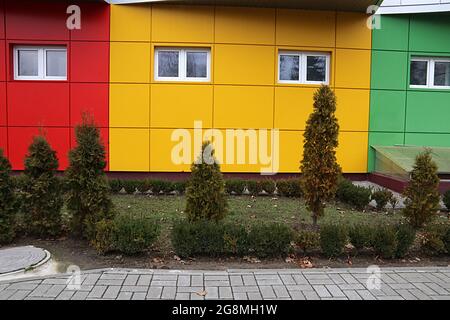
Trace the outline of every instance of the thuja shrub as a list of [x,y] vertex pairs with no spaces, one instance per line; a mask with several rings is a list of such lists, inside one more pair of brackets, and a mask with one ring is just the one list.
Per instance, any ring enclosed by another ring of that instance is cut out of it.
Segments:
[[289,197],[301,197],[302,195],[301,183],[299,179],[296,179],[293,178],[289,179],[281,179],[276,181],[276,185],[277,191],[280,196]]
[[443,202],[448,211],[450,211],[450,190],[448,190],[444,193],[443,198]]
[[63,199],[62,185],[55,174],[59,166],[56,151],[51,148],[44,136],[35,136],[32,141],[25,158],[24,183],[22,190],[22,200],[23,198],[22,210],[24,213],[24,220],[27,230],[30,234],[42,237],[55,237],[61,233],[62,225],[62,219],[61,210],[64,204]]
[[14,227],[15,217],[19,208],[19,202],[14,192],[14,183],[10,176],[11,172],[11,166],[8,160],[3,153],[3,149],[0,148],[0,245],[8,244],[14,239],[15,233]]
[[347,231],[346,227],[340,224],[325,224],[320,227],[320,246],[323,254],[327,257],[335,257],[341,255],[347,243],[348,237]]
[[210,142],[205,142],[202,147],[201,155],[197,159],[191,166],[191,177],[187,184],[186,193],[186,207],[185,212],[189,221],[208,220],[218,221],[224,218],[227,212],[228,205],[225,190],[225,183],[218,163],[214,155],[214,150]]
[[435,256],[443,254],[447,252],[449,247],[448,241],[448,233],[450,229],[450,225],[440,224],[433,224],[426,227],[422,235],[421,244],[420,242],[422,252],[428,255]]
[[253,180],[247,180],[246,183],[247,188],[250,195],[257,196],[263,191],[263,189],[262,185],[259,181]]
[[71,216],[71,229],[74,235],[84,237],[91,240],[95,238],[95,227],[96,223],[104,219],[108,220],[113,218],[112,207],[112,202],[110,198],[110,188],[104,172],[106,166],[105,153],[105,149],[100,137],[100,131],[95,125],[93,119],[84,114],[82,118],[82,123],[76,126],[75,131],[77,146],[69,152],[69,166],[66,171],[65,175],[68,189],[67,194],[67,208]]
[[437,173],[437,165],[432,159],[430,150],[427,150],[416,157],[415,163],[411,172],[411,178],[404,192],[405,199],[405,207],[402,212],[409,222],[414,228],[419,228],[432,220],[435,216],[439,208],[440,196],[438,189],[440,180]]

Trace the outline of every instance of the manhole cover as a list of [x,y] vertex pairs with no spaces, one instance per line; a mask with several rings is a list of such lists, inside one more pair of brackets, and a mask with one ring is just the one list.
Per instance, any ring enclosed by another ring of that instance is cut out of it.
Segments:
[[43,249],[30,246],[24,247],[19,247],[4,249],[0,250],[0,275],[22,270],[32,267],[37,265],[45,260],[48,260],[49,256],[48,252]]

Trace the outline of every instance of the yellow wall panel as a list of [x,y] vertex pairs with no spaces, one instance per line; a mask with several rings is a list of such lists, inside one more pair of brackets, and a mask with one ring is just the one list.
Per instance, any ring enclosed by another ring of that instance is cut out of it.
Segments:
[[205,6],[172,6],[164,5],[160,6],[154,5],[152,12],[152,42],[213,42],[214,36],[214,8]]
[[340,132],[339,137],[339,146],[337,150],[337,158],[338,162],[341,166],[344,173],[362,173],[367,172],[367,159],[368,137],[368,132]]
[[275,48],[270,46],[230,45],[215,45],[214,73],[215,83],[222,84],[238,84],[261,85],[270,85],[274,84],[274,67],[276,62],[275,55]]
[[336,45],[338,47],[344,48],[348,48],[371,49],[371,30],[367,26],[367,22],[368,16],[362,13],[344,12],[337,12],[337,22]]
[[275,90],[275,128],[293,130],[305,130],[306,122],[313,109],[313,94],[318,89],[312,88],[284,87],[277,87]]
[[110,44],[110,82],[129,83],[150,83],[150,62],[151,58],[150,53],[150,43],[134,43],[116,42]]
[[290,172],[300,172],[300,162],[303,156],[303,131],[280,131],[280,140],[279,144],[280,146],[279,153],[280,165],[279,172],[283,173]]
[[[152,147],[152,151],[150,155],[151,171],[164,172],[177,172],[190,171],[190,163],[192,163],[194,158],[194,130],[190,129],[178,129],[176,132],[175,129],[151,129],[150,138],[151,136],[150,144]],[[174,152],[174,148],[183,141],[187,141],[191,144],[185,146],[186,154],[188,157],[187,161],[184,161],[182,152]]]
[[150,129],[134,129],[126,128],[128,129],[110,128],[109,134],[110,148],[110,171],[149,171],[150,168],[149,163],[149,141],[150,143],[149,135]]
[[110,113],[109,115],[110,127],[143,127],[148,128],[150,125],[150,86],[147,84],[110,84]]
[[153,84],[151,91],[151,126],[165,128],[194,128],[194,121],[201,121],[204,128],[212,126],[213,92],[213,88],[211,85],[159,84]]
[[234,86],[216,86],[214,90],[214,128],[271,128],[273,125],[273,87],[264,87],[250,86],[246,87]]
[[255,8],[221,7],[216,7],[215,34],[215,43],[259,44],[275,44],[275,9]]
[[336,49],[335,85],[336,87],[345,88],[357,88],[370,89],[370,72],[371,52],[370,50],[344,49]]
[[147,4],[139,5],[141,4],[133,4],[131,5],[111,5],[110,22],[111,29],[110,30],[110,37],[111,41],[150,41],[151,32],[151,6]]
[[216,130],[215,136],[212,140],[214,145],[216,157],[221,164],[221,170],[224,172],[252,172],[256,173],[267,172],[272,172],[272,139],[269,130],[266,136],[260,136],[258,131],[254,130],[229,130]]
[[278,45],[301,46],[308,46],[331,47],[335,47],[335,12],[299,10],[281,9],[277,10],[277,16],[276,41]]
[[355,89],[336,89],[335,91],[337,98],[337,107],[336,116],[339,122],[340,130],[345,131],[368,131],[369,115],[369,102],[370,90]]

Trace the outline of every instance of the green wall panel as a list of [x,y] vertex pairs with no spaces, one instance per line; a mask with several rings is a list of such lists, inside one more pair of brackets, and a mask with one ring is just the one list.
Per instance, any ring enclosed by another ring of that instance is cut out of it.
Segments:
[[406,133],[405,140],[406,145],[428,146],[445,147],[450,147],[450,133],[446,134],[414,133]]
[[408,91],[407,97],[406,120],[406,132],[418,133],[423,132],[433,133],[437,132],[442,133],[450,132],[450,92],[428,91],[422,90],[424,91]]
[[[369,146],[378,146],[376,145],[383,146],[402,145],[404,138],[404,133],[396,133],[374,132],[369,132]],[[375,152],[373,148],[369,147],[368,168],[368,172],[372,172],[374,169]]]
[[406,99],[406,91],[371,90],[370,122],[369,129],[371,131],[404,132],[405,109]]
[[384,89],[405,90],[407,85],[408,63],[408,52],[388,51],[372,51],[372,66],[371,85],[373,89]]
[[412,15],[411,17],[409,51],[443,52],[450,52],[450,14],[446,13],[439,14],[420,14]]
[[381,21],[381,29],[373,29],[372,44],[372,49],[390,50],[394,50],[407,51],[408,47],[409,15],[385,15],[380,17]]

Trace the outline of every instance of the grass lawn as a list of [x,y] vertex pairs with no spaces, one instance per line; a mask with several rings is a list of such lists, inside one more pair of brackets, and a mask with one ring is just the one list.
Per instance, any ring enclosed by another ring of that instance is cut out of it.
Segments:
[[[229,213],[224,220],[227,222],[234,222],[244,225],[248,225],[256,221],[267,222],[275,222],[284,223],[296,229],[303,225],[310,225],[312,221],[310,214],[306,209],[303,200],[291,198],[262,196],[258,197],[242,196],[229,196]],[[170,228],[174,220],[184,218],[183,211],[185,207],[185,197],[181,196],[123,195],[114,195],[112,197],[117,213],[146,216],[155,218],[161,222],[161,235],[157,245],[158,249],[165,253],[171,251],[170,236]],[[319,220],[319,224],[334,221],[340,221],[346,225],[359,222],[377,223],[381,221],[389,221],[394,222],[402,218],[398,213],[390,214],[374,212],[375,211],[364,212],[360,212],[352,210],[345,205],[337,204],[329,204],[326,210],[325,216]]]

